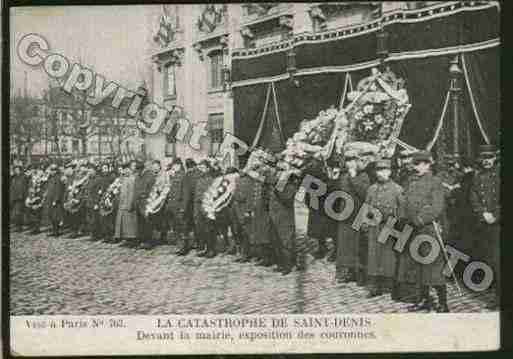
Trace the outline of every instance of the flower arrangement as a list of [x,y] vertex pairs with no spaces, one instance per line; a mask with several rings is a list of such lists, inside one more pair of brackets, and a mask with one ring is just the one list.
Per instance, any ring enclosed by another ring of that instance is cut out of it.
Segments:
[[37,210],[42,208],[45,196],[46,195],[45,190],[45,185],[48,180],[48,173],[40,170],[35,173],[32,178],[30,184],[28,195],[25,202],[25,206],[33,210]]
[[350,141],[367,142],[378,146],[378,155],[385,157],[390,157],[395,149],[395,143],[391,140],[398,136],[404,119],[411,105],[404,84],[404,80],[396,77],[389,69],[382,73],[374,69],[371,76],[365,78],[359,82],[356,91],[348,93],[348,99],[353,102],[345,111],[349,122],[350,130]]
[[149,196],[147,200],[145,211],[145,216],[153,215],[157,213],[162,209],[164,205],[170,190],[170,184],[168,172],[164,172],[158,176],[156,181],[150,192]]
[[112,213],[115,206],[115,203],[119,195],[122,183],[122,178],[118,177],[111,183],[107,189],[102,195],[99,202],[99,212],[101,216],[106,216]]
[[64,209],[71,213],[76,213],[80,209],[84,195],[83,196],[87,183],[90,178],[89,172],[86,172],[81,178],[74,181],[72,183],[68,188],[66,194],[66,200],[64,204]]
[[202,208],[207,217],[212,220],[216,220],[216,214],[223,210],[230,204],[236,189],[239,177],[239,173],[232,173],[218,177],[217,177],[208,189],[204,194],[202,200]]

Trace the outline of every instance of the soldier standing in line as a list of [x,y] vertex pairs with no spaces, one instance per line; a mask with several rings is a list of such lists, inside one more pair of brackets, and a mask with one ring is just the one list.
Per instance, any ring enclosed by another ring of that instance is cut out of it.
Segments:
[[199,251],[198,256],[202,257],[211,258],[215,257],[217,254],[217,238],[215,229],[212,221],[206,217],[202,205],[203,196],[204,194],[212,183],[214,179],[210,163],[206,160],[202,160],[198,165],[198,169],[201,173],[201,176],[197,179],[194,191],[193,207],[193,211],[195,234],[198,250]]
[[109,172],[109,167],[108,163],[104,163],[99,166],[99,171],[92,187],[91,200],[93,204],[92,209],[92,221],[93,225],[91,228],[91,238],[100,240],[104,239],[108,236],[109,230],[109,224],[100,213],[99,206],[102,196],[114,179]]
[[[405,189],[404,198],[404,208],[401,213],[406,222],[414,228],[410,241],[419,235],[427,235],[435,239],[440,235],[435,226],[443,218],[445,207],[445,200],[444,189],[441,179],[432,173],[432,161],[431,154],[426,151],[419,151],[413,154],[413,166],[416,172]],[[440,246],[438,256],[430,264],[423,264],[417,263],[418,282],[420,286],[420,293],[416,304],[409,308],[410,311],[419,311],[426,310],[430,311],[433,307],[432,297],[430,295],[430,287],[434,287],[438,297],[438,303],[437,312],[448,312],[446,279],[442,273],[445,264],[443,252],[445,249]],[[423,242],[418,249],[419,255],[423,257],[428,256],[432,248],[431,243]],[[403,254],[410,256],[409,250],[404,250]]]
[[190,158],[185,159],[186,171],[184,176],[182,190],[182,196],[184,212],[184,235],[183,239],[184,241],[183,246],[177,253],[177,255],[183,256],[188,254],[193,247],[194,246],[191,239],[191,232],[194,232],[194,237],[198,231],[195,229],[194,218],[194,202],[196,183],[198,179],[202,176],[202,172],[198,169],[195,161]]
[[389,216],[398,217],[400,209],[403,204],[403,189],[390,178],[391,174],[391,161],[387,159],[382,159],[375,162],[376,179],[377,181],[369,187],[367,194],[366,203],[372,206],[380,211],[383,217],[381,223],[376,226],[370,226],[368,229],[368,275],[369,291],[368,298],[381,295],[385,290],[392,289],[394,276],[395,276],[396,256],[393,247],[395,242],[388,240],[385,244],[378,242],[378,237],[386,221]]
[[185,241],[185,237],[187,236],[187,228],[185,221],[184,214],[185,210],[183,198],[183,191],[185,175],[185,171],[182,162],[179,158],[175,158],[170,164],[170,188],[165,206],[165,212],[168,217],[174,232],[175,237],[172,242],[176,242],[176,240]]
[[85,203],[85,221],[87,225],[87,228],[92,240],[97,240],[99,239],[97,235],[98,230],[95,215],[95,211],[98,211],[97,206],[97,201],[95,201],[97,194],[95,194],[95,188],[99,177],[95,166],[91,164],[89,167],[89,174],[90,178],[86,185],[85,194],[86,194]]
[[337,249],[336,272],[337,281],[345,282],[356,281],[361,286],[364,281],[364,275],[362,265],[360,258],[360,233],[352,228],[352,224],[357,213],[362,204],[365,200],[370,182],[369,178],[366,172],[358,166],[358,153],[353,150],[348,150],[345,154],[344,159],[347,172],[341,175],[338,183],[337,190],[341,190],[350,195],[353,200],[355,209],[352,214],[348,219],[339,222],[337,233]]
[[62,220],[64,193],[64,185],[56,163],[49,166],[49,176],[47,188],[47,193],[45,199],[45,205],[51,225],[50,236],[56,237],[60,237],[60,224]]
[[234,261],[243,263],[248,262],[251,260],[253,253],[251,253],[250,245],[251,231],[250,227],[251,223],[251,216],[252,190],[253,179],[243,171],[241,171],[236,190],[233,196],[233,200],[230,209],[229,207],[231,221],[234,234],[237,239],[239,257]]
[[25,200],[27,195],[28,189],[28,182],[27,178],[23,172],[21,164],[16,164],[13,169],[15,174],[11,177],[10,196],[10,208],[13,214],[12,222],[15,227],[15,232],[21,232],[23,228],[25,212]]
[[494,271],[494,277],[496,300],[496,305],[500,308],[500,224],[501,216],[500,193],[500,169],[496,162],[496,151],[494,145],[483,145],[480,149],[480,153],[479,157],[481,168],[475,176],[471,191],[471,201],[473,210],[479,221],[478,228],[477,244],[480,251],[484,254],[487,264],[491,266]]
[[[306,233],[301,236],[296,236],[295,213],[295,197],[300,184],[299,177],[300,172],[296,169],[286,169],[283,171],[271,171],[266,177],[266,184],[271,188],[269,202],[270,224],[270,229],[274,251],[278,265],[278,270],[284,275],[290,274],[295,263],[298,270],[305,270],[306,266],[307,242],[305,237]],[[283,189],[279,182],[286,179]]]
[[[393,300],[402,301],[412,303],[416,301],[418,293],[417,286],[417,267],[411,256],[401,253],[395,251],[396,261],[395,280],[394,287],[391,294]],[[415,171],[412,165],[412,159],[413,151],[405,149],[399,153],[399,157],[397,159],[397,167],[393,177],[395,182],[399,184],[404,189],[407,187],[412,177],[415,176]]]
[[145,212],[148,198],[151,190],[155,183],[157,173],[160,172],[161,166],[159,160],[155,160],[146,162],[146,169],[142,162],[139,163],[138,168],[139,173],[136,177],[135,182],[134,197],[137,213],[137,224],[138,234],[137,238],[141,249],[153,249],[156,245],[153,236],[153,228],[151,222],[147,217]]
[[135,195],[136,161],[129,163],[122,164],[122,174],[118,205],[115,222],[114,235],[114,239],[121,241],[125,241],[120,245],[124,247],[134,248],[138,246],[137,237],[138,232],[137,223],[138,225],[135,200],[134,193]]
[[460,183],[462,174],[461,174],[459,162],[459,158],[450,154],[444,156],[442,163],[442,166],[436,175],[441,179],[445,191],[446,209],[443,222],[444,234],[447,244],[456,245],[460,237],[457,220],[460,209],[456,207],[456,203],[461,191],[461,185]]

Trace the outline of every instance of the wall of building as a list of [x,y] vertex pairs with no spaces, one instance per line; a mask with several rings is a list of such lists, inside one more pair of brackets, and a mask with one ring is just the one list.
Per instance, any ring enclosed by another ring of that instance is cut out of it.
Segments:
[[[231,69],[231,52],[236,49],[265,46],[287,39],[290,35],[329,30],[367,21],[382,12],[392,11],[410,6],[409,2],[363,2],[351,3],[347,2],[342,5],[321,3],[237,4],[227,4],[224,22],[208,33],[202,32],[198,25],[198,19],[208,11],[208,5],[200,4],[155,6],[155,10],[147,21],[151,24],[150,46],[152,73],[152,94],[155,101],[163,104],[169,109],[179,105],[189,120],[195,125],[205,125],[212,116],[223,115],[223,133],[233,133],[235,121],[245,121],[234,117],[233,99],[230,91],[219,90],[211,92],[208,87],[209,65],[209,52],[216,50],[224,51],[226,68]],[[206,156],[211,151],[209,137],[202,138],[200,150],[192,148],[186,142],[168,146],[165,133],[145,136],[146,150],[150,157],[163,159],[172,154],[182,157],[192,157],[196,159]],[[165,65],[171,63],[175,65],[176,96],[172,98],[165,95],[166,84]],[[152,39],[159,31],[163,13],[165,22],[171,24],[173,40],[167,43],[159,44]],[[417,6],[428,6],[433,2],[421,2]],[[172,146],[174,151],[166,151],[166,147]],[[216,4],[217,9],[224,5]]]

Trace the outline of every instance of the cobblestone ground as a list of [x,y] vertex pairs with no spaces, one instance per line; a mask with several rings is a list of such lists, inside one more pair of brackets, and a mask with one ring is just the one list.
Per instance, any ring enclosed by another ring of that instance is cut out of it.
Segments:
[[[334,279],[334,264],[321,260],[312,261],[305,273],[294,272],[286,276],[273,272],[272,268],[258,267],[251,263],[235,263],[233,256],[222,254],[212,259],[205,259],[196,256],[194,251],[184,257],[174,256],[175,246],[163,245],[151,250],[132,249],[102,242],[91,242],[86,236],[73,239],[66,236],[51,239],[45,234],[12,233],[10,242],[11,254],[10,272],[11,284],[11,314],[16,315],[67,314],[78,315],[113,315],[190,314],[224,314],[329,313],[405,313],[408,304],[393,302],[388,294],[370,299],[365,298],[367,290],[354,284],[337,284]],[[494,296],[491,291],[479,294],[466,292],[460,297],[454,285],[449,283],[449,305],[452,312],[474,312],[487,311],[486,305],[492,302]]]

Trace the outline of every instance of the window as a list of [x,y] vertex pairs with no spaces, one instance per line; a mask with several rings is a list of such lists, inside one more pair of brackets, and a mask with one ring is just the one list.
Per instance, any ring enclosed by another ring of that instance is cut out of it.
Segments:
[[208,130],[210,142],[209,155],[215,155],[219,149],[219,148],[223,141],[223,130],[224,114],[210,114],[208,120]]
[[72,152],[74,153],[78,153],[79,151],[79,143],[78,139],[73,139],[72,142]]
[[209,89],[216,90],[222,88],[223,84],[223,55],[222,51],[214,51],[209,57],[210,61],[209,76]]
[[174,64],[170,64],[166,66],[165,75],[165,92],[166,96],[171,97],[176,97],[176,89],[175,66]]

